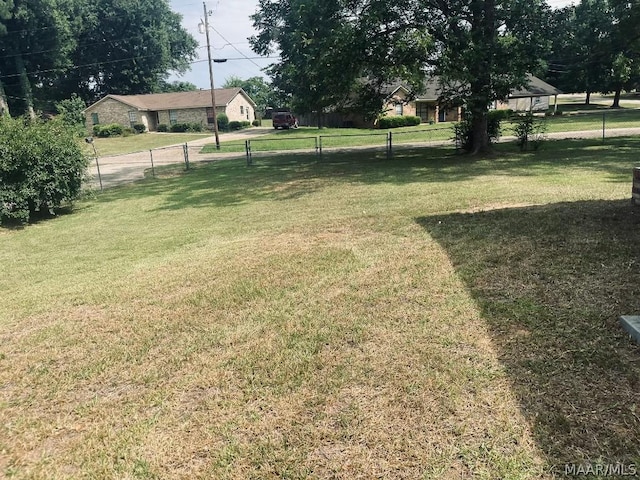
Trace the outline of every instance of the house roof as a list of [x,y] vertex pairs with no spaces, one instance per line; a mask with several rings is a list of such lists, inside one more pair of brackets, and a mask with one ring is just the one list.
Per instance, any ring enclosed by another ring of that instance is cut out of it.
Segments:
[[[142,111],[171,110],[211,107],[211,89],[194,91],[135,95],[116,95],[110,94],[89,107],[90,108],[110,98]],[[215,99],[217,107],[226,106],[239,94],[244,95],[254,108],[256,106],[255,102],[246,94],[242,88],[231,88],[227,89],[215,89]]]
[[[510,93],[509,98],[519,98],[537,96],[557,95],[562,93],[560,90],[547,83],[535,76],[528,74],[527,77],[529,84],[528,88],[523,88],[514,90]],[[425,91],[418,96],[417,100],[428,101],[434,101],[438,100],[441,94],[441,85],[437,76],[427,78],[424,85]]]
[[509,96],[511,98],[516,98],[536,96],[544,96],[557,95],[563,93],[559,89],[528,73],[529,87],[512,91]]

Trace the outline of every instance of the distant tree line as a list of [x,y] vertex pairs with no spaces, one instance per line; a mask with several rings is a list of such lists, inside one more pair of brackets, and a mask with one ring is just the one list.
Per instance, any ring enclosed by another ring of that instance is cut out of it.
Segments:
[[0,0],[0,112],[13,115],[28,114],[32,116],[38,111],[53,111],[55,103],[75,95],[87,104],[110,93],[137,94],[164,90],[169,85],[166,81],[169,71],[185,72],[196,55],[197,42],[181,25],[181,15],[171,11],[168,0]]
[[636,89],[640,83],[640,3],[636,1],[618,0],[582,0],[579,4],[566,7],[552,12],[548,30],[552,48],[546,58],[548,66],[548,81],[566,93],[579,93],[586,92],[586,101],[588,105],[591,93],[615,93],[612,107],[618,107],[621,92]]

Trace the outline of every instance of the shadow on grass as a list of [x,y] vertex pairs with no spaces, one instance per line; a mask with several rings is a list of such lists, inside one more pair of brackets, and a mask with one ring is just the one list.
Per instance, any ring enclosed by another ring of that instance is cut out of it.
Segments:
[[489,158],[477,158],[458,154],[450,147],[398,148],[391,159],[382,151],[342,151],[319,157],[312,154],[285,154],[256,158],[253,165],[247,167],[245,158],[240,158],[197,164],[186,173],[181,166],[159,170],[158,177],[122,187],[110,189],[100,195],[103,200],[156,196],[162,197],[157,210],[172,210],[216,206],[232,206],[255,201],[277,201],[300,197],[323,188],[329,183],[342,182],[357,184],[373,184],[442,183],[469,180],[486,175],[510,175],[525,176],[555,173],[561,178],[570,169],[592,169],[596,173],[604,173],[611,182],[629,181],[636,154],[640,145],[640,137],[611,139],[605,146],[596,140],[576,140],[548,141],[539,152],[519,153],[515,144],[499,144],[495,154]]
[[589,463],[621,463],[640,465],[640,349],[619,326],[618,315],[640,313],[640,208],[631,206],[629,201],[588,201],[470,213],[460,213],[418,218],[417,222],[446,249],[454,266],[480,307],[525,416],[531,424],[537,444],[557,473],[564,474],[564,464]]

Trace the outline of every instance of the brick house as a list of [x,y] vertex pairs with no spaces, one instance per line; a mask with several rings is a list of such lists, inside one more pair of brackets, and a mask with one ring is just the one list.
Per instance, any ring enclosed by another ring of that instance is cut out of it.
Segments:
[[[157,131],[158,125],[163,124],[170,126],[177,123],[199,123],[208,128],[213,128],[213,113],[211,95],[211,90],[196,90],[198,91],[135,95],[108,95],[91,105],[84,111],[87,128],[91,131],[94,125],[116,123],[126,126],[131,126],[138,123],[145,124],[147,131]],[[247,121],[252,122],[256,118],[255,113],[256,103],[240,88],[215,89],[216,114],[226,113],[230,121]]]
[[[440,97],[442,88],[438,77],[433,76],[427,79],[424,84],[423,92],[417,95],[413,95],[409,87],[400,82],[387,85],[381,93],[384,97],[383,104],[383,116],[395,116],[399,115],[420,117],[422,123],[458,122],[462,119],[463,111],[461,106],[444,103]],[[557,108],[557,96],[562,92],[549,84],[530,74],[528,78],[529,85],[525,88],[513,90],[505,102],[494,102],[489,108],[496,109],[510,109],[516,111],[545,111],[552,107]],[[343,114],[338,112],[325,114],[325,126],[337,127],[350,126],[361,128],[368,128],[375,127],[377,121],[365,119],[362,115],[353,113]],[[315,114],[300,115],[300,125],[315,125],[316,119]],[[550,98],[555,96],[555,103],[551,104]]]
[[[385,107],[386,115],[414,115],[420,117],[422,123],[434,123],[460,121],[462,117],[462,110],[460,106],[443,104],[440,99],[441,86],[437,77],[431,77],[425,83],[424,92],[411,99],[410,92],[406,87],[399,85],[393,93],[387,97]],[[553,107],[557,110],[557,96],[563,92],[533,75],[528,75],[528,86],[512,91],[505,102],[496,101],[491,105],[491,109],[510,109],[517,112],[532,111],[545,111],[552,107],[550,99],[554,97]]]

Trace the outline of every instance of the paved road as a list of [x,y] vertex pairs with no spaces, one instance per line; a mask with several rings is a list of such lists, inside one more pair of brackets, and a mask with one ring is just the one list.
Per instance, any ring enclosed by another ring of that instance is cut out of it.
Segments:
[[[124,155],[99,157],[99,163],[100,176],[98,176],[98,167],[94,161],[90,167],[90,174],[92,178],[90,184],[94,188],[99,188],[99,177],[104,188],[132,182],[152,174],[152,163],[155,168],[162,165],[181,164],[185,162],[184,144],[182,144],[146,151]],[[222,158],[239,157],[244,157],[244,153],[218,153],[204,154],[200,153],[203,145],[215,143],[215,138],[210,136],[187,143],[188,162],[216,161]],[[266,127],[258,127],[231,133],[220,134],[221,143],[255,138],[274,131]],[[602,138],[602,129],[581,131],[548,133],[546,137],[550,139],[591,138]],[[640,128],[606,129],[606,138],[634,135],[640,135]],[[438,142],[416,142],[404,146],[438,145],[449,144],[450,141]],[[502,137],[501,142],[513,141],[516,137]],[[342,146],[339,150],[346,149]]]

